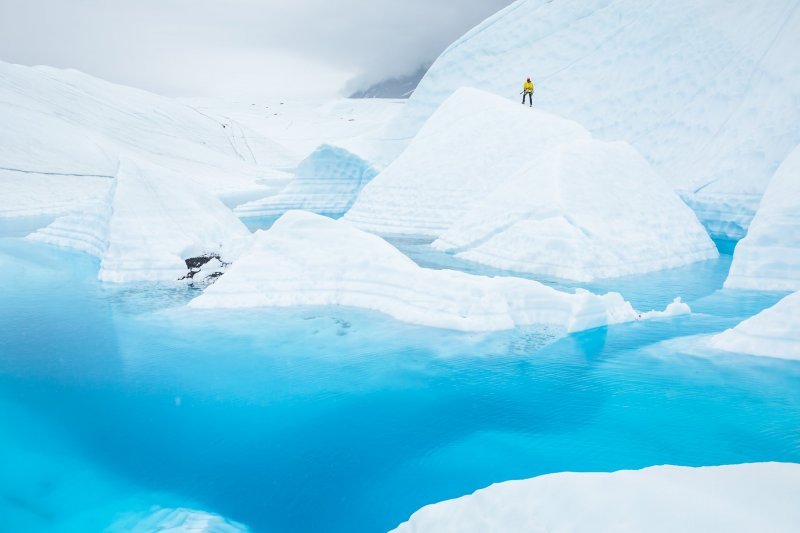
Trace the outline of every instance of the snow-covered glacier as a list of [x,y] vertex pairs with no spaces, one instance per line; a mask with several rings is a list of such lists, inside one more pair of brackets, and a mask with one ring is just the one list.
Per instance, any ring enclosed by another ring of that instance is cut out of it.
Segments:
[[748,533],[755,531],[792,531],[800,519],[800,508],[796,504],[796,493],[800,480],[800,463],[752,463],[735,465],[695,468],[672,466],[657,466],[635,471],[619,471],[611,473],[567,472],[496,484],[467,496],[423,507],[393,531],[397,533],[459,533],[495,531],[510,531],[573,533],[624,532],[673,533],[677,531],[689,533],[725,532]]
[[[635,0],[520,0],[475,27],[451,45],[433,64],[399,117],[383,135],[388,139],[411,139],[442,102],[461,86],[476,87],[518,101],[524,77],[531,76],[536,85],[534,106],[580,122],[601,140],[627,140],[682,194],[714,236],[742,238],[771,174],[800,140],[800,108],[795,99],[800,90],[800,66],[795,58],[800,45],[800,9],[794,0],[755,3],[747,0],[661,0],[645,3]],[[525,139],[518,139],[519,148],[524,149]]]
[[734,327],[710,338],[710,346],[716,349],[732,352],[786,359],[800,360],[800,292],[796,292],[787,296],[771,307],[745,320]]
[[473,89],[460,89],[448,98],[431,117],[401,156],[366,186],[345,218],[365,230],[388,234],[411,234],[438,238],[433,246],[465,259],[505,269],[584,281],[653,271],[717,257],[717,250],[695,215],[629,144],[598,141],[577,123],[539,111],[520,110],[518,106],[492,94]]
[[291,211],[279,219],[270,230],[257,232],[250,244],[222,278],[188,305],[195,308],[231,308],[342,305],[379,311],[406,322],[465,331],[490,331],[534,324],[555,326],[569,332],[640,319],[688,312],[688,306],[677,301],[664,311],[640,314],[617,293],[598,295],[579,289],[572,293],[561,292],[535,281],[517,278],[477,276],[453,270],[437,270],[422,268],[378,236],[359,230],[347,222],[301,211]]
[[235,211],[241,218],[264,217],[277,217],[290,210],[305,210],[328,216],[339,217],[348,210],[362,189],[378,172],[374,166],[357,155],[339,147],[323,144],[302,161],[296,170],[292,181],[279,193],[238,206]]
[[113,282],[150,281],[174,281],[189,274],[188,259],[202,257],[226,260],[236,242],[249,236],[249,231],[233,213],[217,198],[197,188],[189,179],[163,168],[142,161],[122,160],[113,180],[113,187],[106,196],[91,206],[58,218],[51,224],[30,235],[29,239],[88,252],[100,258],[99,280]]
[[737,244],[728,278],[725,283],[725,288],[784,291],[793,291],[800,290],[800,147],[796,147],[779,168],[772,179],[763,197],[745,238]]

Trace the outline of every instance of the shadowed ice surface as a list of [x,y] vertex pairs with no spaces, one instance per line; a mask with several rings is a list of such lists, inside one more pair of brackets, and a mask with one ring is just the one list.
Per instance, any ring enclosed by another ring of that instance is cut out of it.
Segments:
[[[95,282],[97,263],[89,257],[11,238],[0,240],[0,265],[4,281],[0,314],[0,531],[99,531],[123,512],[147,512],[151,505],[186,506],[221,514],[259,531],[381,531],[393,527],[423,505],[468,493],[493,482],[564,470],[611,470],[660,464],[705,465],[753,461],[800,461],[800,364],[733,355],[681,353],[669,339],[718,332],[777,301],[781,295],[720,292],[731,256],[681,269],[594,284],[590,290],[619,290],[641,310],[660,307],[680,295],[694,307],[694,315],[602,328],[558,339],[556,332],[532,329],[490,334],[468,334],[406,325],[375,313],[339,308],[200,312],[180,307],[197,293],[194,289],[147,285],[111,287]],[[432,254],[409,240],[400,246],[427,267],[445,264],[452,259]]]

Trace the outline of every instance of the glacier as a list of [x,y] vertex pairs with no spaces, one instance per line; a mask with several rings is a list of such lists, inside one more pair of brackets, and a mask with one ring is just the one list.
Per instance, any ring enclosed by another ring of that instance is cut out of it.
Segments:
[[147,513],[126,515],[117,520],[105,530],[109,533],[246,533],[250,530],[242,524],[228,520],[219,515],[187,508],[171,508],[155,507]]
[[779,164],[800,141],[800,108],[795,101],[800,89],[800,69],[795,54],[800,45],[800,10],[794,0],[777,0],[764,4],[742,0],[728,1],[659,0],[645,4],[636,0],[519,0],[461,36],[434,62],[396,121],[387,126],[382,138],[411,141],[425,122],[452,93],[467,85],[515,100],[526,75],[535,81],[534,107],[580,122],[601,140],[626,140],[642,153],[697,213],[712,235],[722,238],[742,238],[769,179]]
[[792,531],[800,519],[800,510],[795,501],[796,489],[800,481],[800,463],[752,463],[745,464],[695,468],[674,466],[657,466],[635,471],[619,471],[611,473],[567,472],[496,484],[467,496],[427,506],[418,511],[393,531],[397,533],[516,531],[536,533],[592,533],[596,532],[703,533],[714,531],[749,533],[767,528],[771,531]]
[[795,148],[778,169],[771,181],[760,203],[758,210],[746,235],[736,246],[730,272],[725,284],[725,288],[782,291],[800,291],[800,146]]
[[712,337],[709,344],[712,348],[725,351],[786,359],[800,360],[800,291],[787,296],[771,307],[745,320],[734,327]]
[[340,147],[323,144],[299,164],[294,174],[294,178],[277,194],[249,202],[236,207],[235,212],[240,218],[277,217],[290,210],[305,210],[328,216],[340,217],[347,211],[363,188],[378,172],[374,166],[360,157]]
[[504,99],[479,90],[462,88],[447,98],[400,156],[366,186],[344,218],[363,229],[382,234],[409,234],[437,238],[432,246],[467,260],[513,271],[584,281],[654,271],[718,257],[717,249],[694,214],[628,143],[596,141],[581,125],[540,111],[523,110]]
[[301,211],[290,211],[277,220],[270,230],[259,231],[222,278],[189,303],[189,307],[202,309],[304,306],[348,306],[380,311],[402,321],[429,326],[465,331],[490,331],[534,324],[552,326],[571,332],[627,321],[686,313],[690,309],[678,299],[663,312],[639,313],[616,292],[599,296],[578,288],[573,294],[559,291],[535,281],[517,278],[476,276],[453,270],[437,270],[422,268],[381,238],[356,228],[347,222]]

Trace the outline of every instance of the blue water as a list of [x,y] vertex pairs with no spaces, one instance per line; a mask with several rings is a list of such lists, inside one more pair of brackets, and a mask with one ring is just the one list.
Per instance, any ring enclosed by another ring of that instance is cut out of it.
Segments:
[[[619,290],[643,310],[662,306],[680,294],[694,307],[694,315],[604,328],[556,339],[546,331],[530,329],[492,334],[465,334],[401,324],[379,314],[339,308],[209,312],[189,311],[181,307],[197,290],[154,285],[104,286],[96,281],[97,262],[87,256],[11,238],[0,239],[0,269],[3,273],[0,343],[0,529],[11,531],[100,531],[122,512],[145,513],[151,505],[188,506],[224,515],[260,532],[386,531],[423,505],[472,492],[493,482],[559,471],[612,470],[660,464],[707,465],[754,461],[800,461],[800,365],[787,361],[703,352],[702,335],[720,331],[774,303],[781,295],[720,291],[731,256],[682,269],[592,285],[594,290]],[[452,261],[410,241],[400,244],[422,264],[443,265]]]

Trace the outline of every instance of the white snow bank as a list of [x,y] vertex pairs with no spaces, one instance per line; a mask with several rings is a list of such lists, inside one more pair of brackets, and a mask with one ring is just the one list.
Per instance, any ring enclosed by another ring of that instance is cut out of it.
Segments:
[[186,259],[209,254],[218,255],[224,258],[235,241],[249,236],[247,229],[219,200],[197,188],[195,184],[167,170],[144,163],[125,160],[116,173],[115,185],[103,201],[98,203],[92,208],[58,218],[50,225],[30,235],[30,239],[89,252],[101,259],[99,278],[104,281],[118,282],[141,281],[174,281],[187,274]]
[[450,97],[428,121],[403,154],[366,186],[344,218],[363,229],[382,234],[415,234],[435,237],[476,206],[478,202],[526,165],[545,148],[579,139],[588,139],[591,135],[578,124],[546,113],[526,109],[522,110],[503,99],[474,89],[463,88]]
[[728,278],[725,283],[725,288],[785,291],[793,291],[800,290],[800,145],[786,159],[774,175],[762,199],[756,215],[745,238],[737,244]]
[[377,173],[376,169],[368,162],[342,148],[324,144],[318,148],[298,166],[295,177],[279,194],[237,206],[235,211],[241,218],[278,216],[290,210],[300,209],[334,217],[341,216],[350,207],[361,190]]
[[[384,137],[410,139],[443,101],[460,87],[471,86],[510,98],[519,106],[521,85],[528,74],[536,84],[534,106],[580,122],[601,140],[627,140],[654,165],[656,171],[679,190],[714,234],[741,238],[774,169],[800,141],[800,109],[795,98],[800,92],[800,63],[795,59],[800,45],[800,10],[794,0],[755,2],[748,0],[679,0],[652,2],[629,0],[520,0],[483,22],[453,43],[433,64],[394,124],[388,127]],[[516,144],[522,150],[527,140],[519,138]]]
[[629,144],[582,140],[541,151],[531,162],[474,205],[467,213],[448,228],[433,245],[437,249],[453,253],[464,259],[504,269],[583,281],[654,271],[718,257],[717,249],[693,213]]
[[62,70],[46,67],[28,67],[0,62],[0,167],[0,217],[40,215],[58,215],[83,209],[106,192],[98,183],[113,178],[120,158],[133,158],[166,168],[184,176],[196,186],[222,198],[231,199],[267,194],[277,185],[284,185],[288,176],[272,169],[271,161],[257,159],[247,143],[259,141],[257,134],[248,133],[234,122],[219,122],[180,102],[143,91],[106,82],[72,70]]
[[576,331],[640,318],[638,313],[617,292],[599,296],[580,289],[573,294],[558,291],[535,281],[509,277],[483,277],[450,270],[437,270],[422,268],[381,238],[357,229],[347,222],[300,211],[291,211],[279,219],[270,230],[256,232],[251,245],[217,282],[188,305],[195,308],[240,308],[266,306],[336,305],[357,307],[379,311],[403,321],[436,327],[470,331],[496,330],[531,324],[553,325],[568,331]]
[[795,359],[800,360],[800,292],[796,292],[784,298],[775,305],[742,322],[733,328],[727,330],[711,338],[710,345],[714,348],[731,352],[788,359]]
[[162,508],[156,507],[144,515],[128,515],[119,519],[106,530],[112,533],[245,533],[250,530],[242,524],[228,520],[221,516],[207,512],[183,508]]
[[800,518],[800,508],[797,504],[797,491],[800,486],[800,463],[755,463],[724,466],[695,468],[672,466],[658,466],[636,471],[620,471],[612,473],[561,473],[496,484],[467,496],[423,507],[393,531],[398,533],[459,532],[595,533],[600,532],[631,533],[706,533],[711,532],[744,533],[767,531],[774,533],[796,531]]

